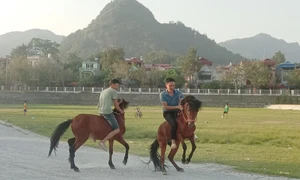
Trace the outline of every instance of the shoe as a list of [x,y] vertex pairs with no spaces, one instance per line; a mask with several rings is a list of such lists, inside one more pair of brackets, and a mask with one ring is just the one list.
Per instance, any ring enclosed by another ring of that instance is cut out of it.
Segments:
[[105,143],[99,142],[100,147],[105,151],[107,152],[107,149]]

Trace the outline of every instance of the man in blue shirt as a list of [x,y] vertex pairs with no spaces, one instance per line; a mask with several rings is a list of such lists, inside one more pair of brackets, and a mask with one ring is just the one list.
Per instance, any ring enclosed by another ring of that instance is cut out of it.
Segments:
[[176,140],[177,122],[176,123],[177,115],[178,111],[183,109],[181,105],[180,106],[180,102],[183,98],[183,94],[180,91],[176,90],[175,89],[175,80],[171,78],[167,78],[166,81],[166,90],[160,93],[160,100],[162,104],[163,108],[163,116],[167,122],[171,125],[171,138],[172,142],[171,149],[173,149],[177,148],[175,140]]

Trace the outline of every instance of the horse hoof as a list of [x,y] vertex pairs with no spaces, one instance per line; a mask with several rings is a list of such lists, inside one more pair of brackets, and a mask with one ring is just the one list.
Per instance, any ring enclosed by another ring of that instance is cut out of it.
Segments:
[[158,168],[155,168],[154,172],[158,172],[163,170],[162,169],[157,167]]
[[80,172],[78,167],[75,167],[73,168],[75,172]]
[[163,173],[162,171],[163,175],[167,175],[167,171],[163,171]]
[[182,160],[182,164],[186,164],[186,160]]
[[178,168],[177,171],[180,172],[184,172],[184,169],[182,168]]
[[115,166],[110,166],[110,168],[114,170],[115,168],[116,170]]
[[127,164],[127,160],[123,160],[123,164],[126,165]]

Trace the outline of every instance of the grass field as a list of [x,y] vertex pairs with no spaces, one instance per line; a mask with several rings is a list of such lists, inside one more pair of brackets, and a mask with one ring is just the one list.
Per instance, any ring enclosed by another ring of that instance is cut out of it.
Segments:
[[[197,143],[197,148],[193,157],[192,162],[198,162],[202,163],[206,162],[223,164],[235,166],[239,170],[243,171],[300,178],[300,111],[285,110],[253,109],[231,108],[228,119],[221,119],[222,112],[223,108],[203,108],[198,117],[196,134],[199,139]],[[81,113],[85,113],[98,114],[97,106],[75,106],[53,105],[29,105],[29,110],[27,115],[23,117],[22,104],[20,106],[12,105],[0,105],[0,119],[45,136],[49,137],[56,126],[60,123]],[[126,112],[126,121],[127,131],[125,137],[130,146],[130,153],[139,155],[148,156],[148,148],[155,138],[158,126],[163,121],[161,111],[159,107],[141,107],[143,114],[143,119],[136,119],[133,115],[136,107],[130,107]],[[63,141],[73,136],[69,128],[64,136]],[[117,143],[115,149],[122,152],[124,150],[122,146]],[[85,145],[98,146],[90,140],[89,140]],[[180,161],[182,150],[177,153],[176,159]],[[58,148],[58,152],[69,150]],[[188,142],[188,154],[190,149]]]

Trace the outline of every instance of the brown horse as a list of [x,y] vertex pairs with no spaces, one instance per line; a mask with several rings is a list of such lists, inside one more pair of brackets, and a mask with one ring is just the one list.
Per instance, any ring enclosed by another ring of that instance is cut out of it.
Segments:
[[[184,170],[177,165],[174,160],[175,155],[178,150],[179,144],[182,143],[184,151],[183,156],[182,163],[189,163],[191,159],[196,148],[194,137],[194,132],[196,128],[195,125],[197,115],[202,105],[202,102],[196,99],[194,96],[188,95],[181,102],[182,107],[183,105],[183,110],[178,113],[177,120],[178,125],[177,134],[177,138],[176,142],[177,148],[171,150],[168,156],[170,161],[177,170],[183,172]],[[166,147],[170,138],[171,140],[170,133],[170,126],[168,122],[164,122],[159,126],[157,138],[150,147],[150,161],[152,161],[156,170],[161,170],[165,176],[167,173],[164,162],[165,162],[165,157]],[[185,139],[189,139],[192,145],[192,149],[187,160],[185,157],[186,146],[184,142]],[[161,150],[161,156],[157,153],[159,147]]]
[[[79,115],[60,124],[57,127],[54,131],[51,136],[50,144],[50,148],[48,156],[50,156],[53,150],[56,151],[58,146],[59,140],[64,133],[70,125],[73,133],[75,137],[68,140],[70,157],[69,158],[70,165],[73,170],[79,173],[79,169],[76,166],[74,160],[76,150],[80,148],[88,139],[90,136],[94,139],[101,140],[105,138],[105,137],[112,129],[109,123],[101,116],[89,114],[79,114]],[[109,161],[108,163],[111,169],[116,169],[112,162],[113,146],[114,139],[120,143],[124,146],[126,150],[123,162],[124,165],[127,165],[129,146],[123,138],[126,130],[125,125],[125,114],[121,114],[114,108],[113,112],[119,124],[120,132],[111,139],[109,139]],[[118,99],[119,105],[122,110],[125,110],[128,106],[129,102],[128,102],[123,99],[122,100]]]

